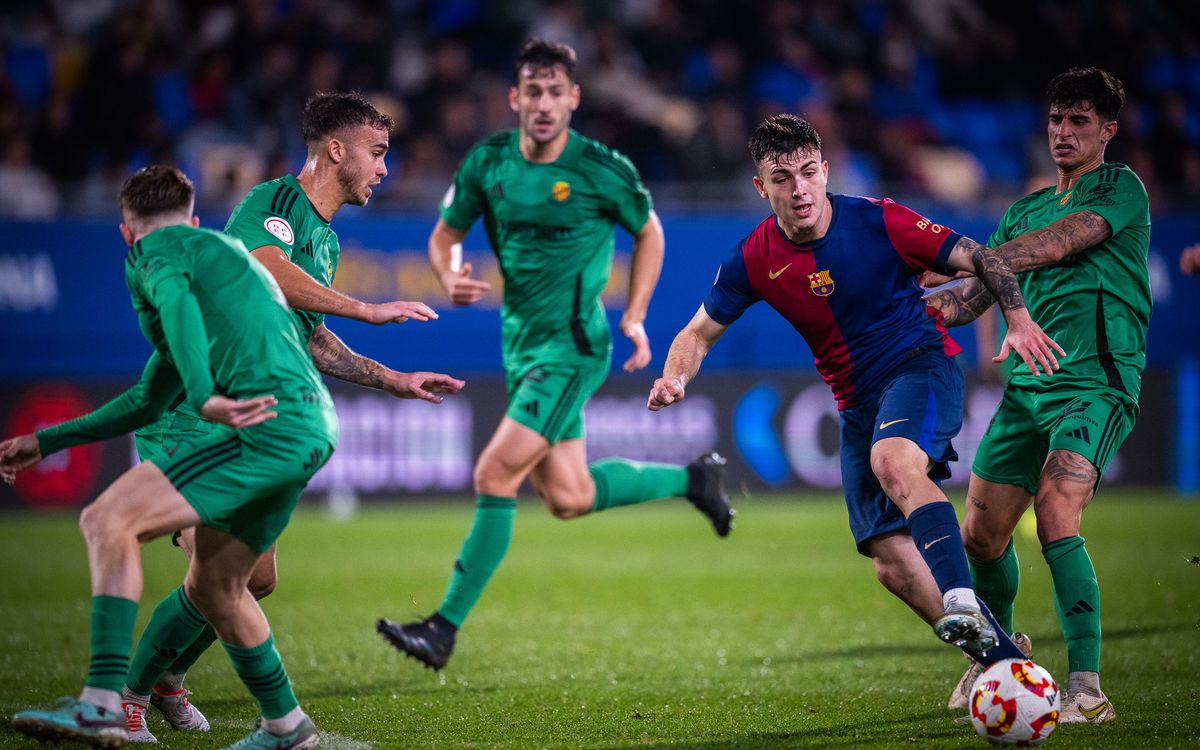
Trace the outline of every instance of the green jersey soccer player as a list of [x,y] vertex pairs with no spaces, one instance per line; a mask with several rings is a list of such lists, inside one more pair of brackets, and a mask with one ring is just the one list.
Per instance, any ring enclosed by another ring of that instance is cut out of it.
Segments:
[[[1131,430],[1137,415],[1151,300],[1147,262],[1150,228],[1147,194],[1142,182],[1126,165],[1104,162],[1105,145],[1115,134],[1125,92],[1119,80],[1102,70],[1073,68],[1049,83],[1049,150],[1058,170],[1058,182],[1011,205],[991,239],[1017,271],[1031,314],[1068,353],[1052,377],[1031,378],[1012,363],[1009,384],[975,457],[962,531],[978,592],[1008,631],[1020,573],[1011,535],[1023,512],[1033,503],[1039,539],[1053,578],[1056,608],[1066,641],[1070,673],[1060,723],[1105,722],[1116,716],[1099,683],[1101,630],[1099,590],[1094,569],[1079,533],[1082,512],[1091,500],[1107,465]],[[969,322],[992,302],[977,280],[969,279],[956,287],[928,297],[950,326]],[[950,700],[951,708],[964,708],[974,677],[968,672]]]
[[452,248],[463,240],[472,224],[481,216],[504,278],[502,336],[509,402],[506,415],[477,462],[474,477],[477,506],[473,527],[463,546],[441,606],[426,620],[403,625],[380,619],[378,629],[394,646],[432,668],[441,668],[449,658],[457,632],[507,550],[512,533],[517,489],[527,476],[552,513],[563,519],[665,497],[686,496],[707,516],[720,536],[728,533],[733,515],[721,484],[723,459],[715,454],[703,456],[687,467],[610,459],[587,465],[584,441],[583,406],[608,375],[613,345],[601,297],[612,264],[614,224],[634,236],[629,298],[620,326],[635,348],[623,367],[631,372],[647,365],[651,353],[642,322],[661,268],[664,241],[661,226],[635,168],[623,155],[568,128],[580,90],[574,79],[575,55],[569,46],[535,39],[528,42],[516,60],[509,101],[519,127],[484,140],[468,152],[447,194],[429,244],[432,267],[455,304],[471,304],[487,292],[487,284],[471,277],[470,263],[452,267]]
[[192,184],[178,169],[148,167],[132,176],[121,191],[122,233],[130,247],[126,260],[126,279],[141,329],[156,350],[138,384],[96,412],[43,431],[0,444],[0,475],[7,477],[59,449],[123,433],[154,421],[179,393],[196,413],[219,425],[183,443],[170,455],[158,456],[127,471],[83,511],[80,522],[92,571],[91,660],[83,693],[54,711],[22,711],[13,718],[14,729],[38,739],[70,739],[98,746],[119,746],[129,739],[120,690],[127,673],[134,621],[142,587],[139,544],[177,529],[197,527],[186,583],[173,594],[191,618],[203,623],[200,612],[214,625],[239,675],[259,704],[263,721],[248,740],[250,745],[306,747],[316,743],[317,731],[296,700],[262,609],[243,590],[261,554],[271,547],[288,522],[304,485],[331,455],[338,437],[332,401],[314,366],[278,285],[237,239],[195,227]]
[[[400,373],[353,352],[323,324],[326,313],[378,324],[437,318],[433,311],[419,302],[362,303],[331,288],[340,252],[337,236],[330,227],[330,218],[345,204],[366,204],[374,187],[386,174],[385,158],[393,121],[356,93],[328,93],[315,96],[306,105],[302,126],[309,154],[298,176],[287,175],[254,187],[232,212],[224,233],[240,240],[277,281],[297,320],[299,333],[320,372],[351,382],[388,391],[395,396],[440,402],[443,394],[461,389],[462,383],[439,373]],[[196,626],[176,596],[168,596],[160,603],[139,642],[123,692],[132,740],[146,742],[156,741],[145,722],[146,707],[153,702],[174,729],[207,731],[207,720],[191,702],[183,684],[186,672],[216,638],[212,627]],[[203,435],[214,427],[183,403],[137,434],[137,450],[143,461],[174,453],[179,445]],[[247,586],[256,599],[273,592],[276,580],[274,549],[261,557]],[[191,530],[179,534],[179,543],[188,555],[192,549]]]

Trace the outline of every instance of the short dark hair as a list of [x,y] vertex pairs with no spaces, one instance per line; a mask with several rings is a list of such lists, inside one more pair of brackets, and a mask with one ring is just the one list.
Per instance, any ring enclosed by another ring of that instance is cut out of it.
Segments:
[[1047,86],[1045,97],[1051,107],[1066,108],[1089,102],[1103,121],[1116,120],[1125,102],[1125,94],[1123,85],[1119,79],[1106,71],[1093,67],[1083,67],[1071,69],[1054,77]]
[[192,205],[195,193],[193,183],[182,171],[175,167],[166,165],[152,165],[136,171],[124,184],[119,194],[118,204],[122,212],[140,218],[147,218],[186,209]]
[[333,136],[345,128],[362,125],[391,132],[395,125],[394,120],[389,116],[382,113],[358,91],[349,92],[323,92],[315,94],[306,103],[303,114],[302,125],[302,134],[305,142],[309,144],[322,141]]
[[574,82],[577,59],[574,49],[565,43],[548,41],[537,37],[533,37],[526,41],[515,60],[513,69],[514,79],[519,82],[522,69],[527,66],[534,72],[551,69],[555,66],[562,66],[569,80]]
[[784,155],[797,152],[812,151],[820,152],[822,147],[821,138],[818,132],[807,120],[793,114],[779,114],[769,117],[760,123],[751,134],[748,145],[753,160],[756,165],[767,159],[776,159]]

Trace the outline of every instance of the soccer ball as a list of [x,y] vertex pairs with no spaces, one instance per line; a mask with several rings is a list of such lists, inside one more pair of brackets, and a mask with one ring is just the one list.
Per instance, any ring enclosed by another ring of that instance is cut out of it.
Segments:
[[970,716],[976,732],[994,744],[1028,746],[1041,744],[1050,736],[1057,724],[1061,706],[1058,686],[1052,676],[1043,668],[1028,660],[1008,659],[996,663],[987,668],[974,683],[970,704]]

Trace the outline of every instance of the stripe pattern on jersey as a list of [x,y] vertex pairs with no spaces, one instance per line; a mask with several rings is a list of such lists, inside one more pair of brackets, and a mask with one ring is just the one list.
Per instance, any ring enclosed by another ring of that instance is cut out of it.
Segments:
[[285,183],[278,186],[270,205],[270,211],[281,216],[285,216],[289,215],[295,203],[299,196],[300,192]]
[[574,404],[581,386],[581,379],[578,373],[571,375],[564,387],[560,397],[547,420],[544,435],[554,441],[560,436],[563,423],[568,415],[572,413],[570,406]]

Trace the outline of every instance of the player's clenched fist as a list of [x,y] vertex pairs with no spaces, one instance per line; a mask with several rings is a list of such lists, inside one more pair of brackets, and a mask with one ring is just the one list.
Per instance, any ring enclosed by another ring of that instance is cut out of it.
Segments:
[[676,378],[658,378],[653,385],[648,400],[648,410],[657,411],[679,401],[682,401],[685,395],[685,390],[681,381]]

